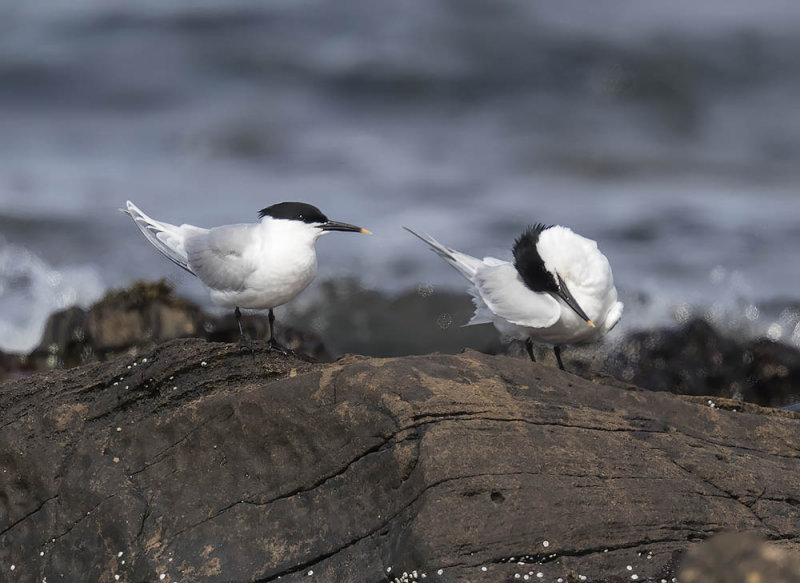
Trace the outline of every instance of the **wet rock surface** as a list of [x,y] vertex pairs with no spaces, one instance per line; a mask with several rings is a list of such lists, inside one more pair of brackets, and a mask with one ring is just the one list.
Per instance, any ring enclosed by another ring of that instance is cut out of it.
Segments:
[[172,340],[135,359],[128,357],[6,381],[0,388],[0,563],[2,578],[17,581],[205,581],[332,581],[385,582],[413,575],[443,582],[540,580],[595,581],[667,580],[676,575],[685,550],[725,529],[756,532],[785,553],[800,553],[800,415],[722,399],[712,409],[703,398],[640,390],[617,381],[593,382],[524,359],[473,353],[383,359],[348,356],[331,364],[316,364],[270,352],[259,342],[253,355],[226,344],[195,340]]

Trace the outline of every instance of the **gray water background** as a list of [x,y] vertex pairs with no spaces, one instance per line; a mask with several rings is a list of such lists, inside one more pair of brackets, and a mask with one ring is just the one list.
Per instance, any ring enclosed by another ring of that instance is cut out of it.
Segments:
[[[119,209],[128,198],[157,219],[206,226],[255,220],[258,209],[283,199],[316,203],[331,218],[359,224],[376,232],[372,237],[334,234],[319,241],[320,280],[353,277],[364,287],[393,295],[409,289],[460,289],[461,278],[399,227],[409,225],[467,253],[508,257],[513,239],[529,222],[561,223],[597,241],[610,260],[626,310],[619,332],[683,321],[698,313],[731,332],[800,344],[800,271],[794,253],[800,243],[800,3],[780,0],[647,3],[618,1],[444,0],[249,1],[235,0],[109,2],[105,0],[0,2],[0,349],[27,350],[37,343],[47,314],[74,303],[88,305],[106,290],[143,278],[169,277],[181,293],[210,306],[202,286],[154,252]],[[295,310],[325,301],[317,283],[295,300]]]

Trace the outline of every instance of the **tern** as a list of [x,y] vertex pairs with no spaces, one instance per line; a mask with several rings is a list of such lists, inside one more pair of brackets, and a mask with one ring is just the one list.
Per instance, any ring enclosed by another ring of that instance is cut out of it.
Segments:
[[469,292],[473,298],[475,313],[466,325],[492,323],[503,336],[524,341],[530,358],[534,362],[533,341],[542,342],[553,346],[559,369],[564,370],[561,355],[561,345],[593,342],[598,340],[617,324],[622,314],[623,304],[617,300],[617,293],[608,259],[599,250],[595,241],[581,236],[564,226],[536,224],[527,228],[515,241],[513,248],[514,263],[491,257],[480,259],[444,246],[434,239],[404,228],[423,241],[470,282]]
[[368,230],[346,223],[329,220],[317,207],[301,202],[282,202],[259,210],[259,223],[226,225],[208,229],[186,224],[178,226],[152,219],[130,201],[126,201],[126,209],[119,209],[129,215],[150,243],[171,261],[198,278],[208,287],[212,301],[223,306],[233,308],[240,333],[240,346],[249,347],[249,342],[242,329],[240,308],[260,310],[267,309],[270,334],[269,346],[286,354],[288,350],[275,340],[273,309],[290,301],[311,283],[317,272],[315,244],[320,236],[334,231],[355,232],[371,234]]

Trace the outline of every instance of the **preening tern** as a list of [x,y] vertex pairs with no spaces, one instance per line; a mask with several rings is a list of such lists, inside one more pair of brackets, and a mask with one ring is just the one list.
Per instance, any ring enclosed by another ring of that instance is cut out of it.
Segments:
[[128,200],[126,209],[120,209],[130,216],[150,243],[175,264],[196,276],[209,288],[211,300],[223,306],[233,307],[240,332],[240,345],[250,346],[242,329],[240,308],[269,310],[270,347],[287,352],[275,339],[273,309],[291,300],[311,283],[317,272],[315,242],[321,235],[334,231],[360,232],[370,234],[368,230],[349,224],[330,220],[316,207],[302,202],[282,202],[260,210],[258,223],[228,225],[207,229],[185,224],[177,226],[150,218]]
[[598,250],[596,242],[581,236],[566,227],[537,224],[526,229],[515,241],[513,248],[514,263],[490,257],[479,259],[444,246],[432,238],[420,235],[405,227],[411,233],[422,240],[470,282],[469,292],[477,309],[467,325],[492,323],[503,336],[524,341],[530,358],[534,361],[533,340],[553,345],[559,368],[564,369],[561,357],[561,345],[596,341],[618,324],[624,306],[618,300],[608,259]]

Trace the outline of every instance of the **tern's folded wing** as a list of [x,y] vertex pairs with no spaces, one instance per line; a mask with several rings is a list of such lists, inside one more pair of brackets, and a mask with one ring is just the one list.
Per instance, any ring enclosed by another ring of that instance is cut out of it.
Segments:
[[496,315],[518,326],[537,328],[550,327],[558,321],[561,311],[558,301],[549,293],[532,291],[524,284],[514,266],[508,263],[497,265],[486,265],[479,268],[475,275],[475,285],[487,307]]
[[254,268],[243,254],[253,236],[250,225],[230,225],[212,229],[207,232],[188,237],[185,243],[189,265],[194,273],[209,287],[216,290],[240,291],[244,288],[247,279],[252,273]]

